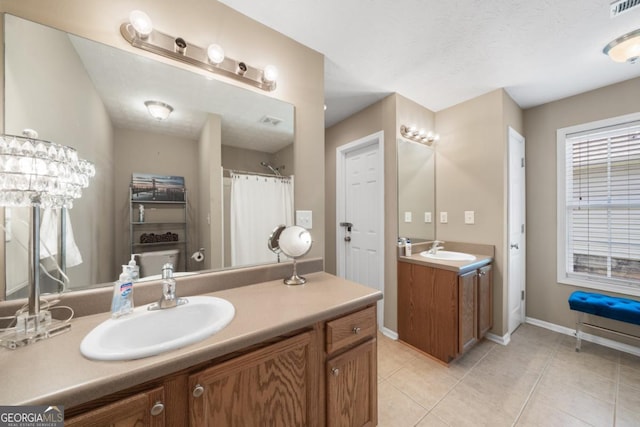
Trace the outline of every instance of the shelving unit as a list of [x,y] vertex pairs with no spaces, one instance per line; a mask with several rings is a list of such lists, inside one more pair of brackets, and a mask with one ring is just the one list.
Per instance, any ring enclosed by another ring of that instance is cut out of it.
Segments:
[[[131,187],[129,198],[130,204],[129,214],[130,236],[130,254],[178,248],[180,252],[180,266],[175,266],[178,271],[187,271],[187,224],[187,195],[185,190],[183,201],[134,200]],[[149,242],[141,243],[141,237],[145,234],[149,235],[153,233],[155,235],[177,234],[177,240]],[[145,214],[143,223],[139,221],[139,205],[143,205]]]

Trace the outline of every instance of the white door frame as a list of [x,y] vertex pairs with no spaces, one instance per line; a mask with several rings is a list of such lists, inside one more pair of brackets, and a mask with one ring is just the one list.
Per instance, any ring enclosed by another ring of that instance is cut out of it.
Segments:
[[[510,299],[510,292],[515,292],[522,293],[521,306],[521,315],[520,324],[525,323],[526,317],[526,226],[526,221],[524,227],[524,231],[520,243],[522,247],[520,256],[523,262],[522,269],[522,287],[518,290],[514,289],[509,281],[511,266],[511,251],[510,247],[511,243],[510,238],[511,222],[511,210],[510,187],[511,175],[510,177],[511,165],[508,163],[508,187],[507,191],[508,199],[507,224],[507,245],[506,249],[507,259],[507,279],[508,283],[507,296],[507,326],[509,334],[512,322],[510,316],[511,316],[509,303]],[[514,142],[521,143],[525,146],[525,138],[512,128],[508,126],[508,161],[511,162],[512,145]],[[525,170],[525,180],[522,180],[526,190],[526,168]],[[526,219],[526,204],[524,213]],[[523,166],[526,167],[526,161]],[[522,161],[524,162],[524,156]]]
[[[380,196],[379,203],[379,210],[380,214],[379,223],[379,231],[378,252],[381,256],[381,267],[379,271],[379,290],[384,293],[384,275],[385,253],[384,239],[385,235],[384,194],[384,131],[379,131],[341,146],[336,149],[336,256],[337,276],[344,277],[346,273],[345,259],[344,228],[338,224],[347,220],[344,217],[346,201],[345,184],[346,156],[349,152],[372,145],[377,145],[378,149],[378,169],[379,173],[378,188]],[[378,310],[378,316],[379,328],[383,327],[384,310]]]

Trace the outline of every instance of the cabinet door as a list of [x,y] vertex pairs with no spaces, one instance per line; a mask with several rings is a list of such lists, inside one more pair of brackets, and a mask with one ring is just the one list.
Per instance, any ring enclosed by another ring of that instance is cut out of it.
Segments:
[[163,386],[158,388],[132,396],[75,417],[64,422],[66,427],[154,427],[160,427],[165,426],[164,393]]
[[326,384],[327,400],[327,423],[328,427],[337,426],[353,427],[377,425],[377,380],[376,339],[372,339],[346,352],[327,361],[327,380]]
[[426,331],[428,307],[428,289],[433,280],[429,278],[429,268],[415,265],[410,263],[402,262],[398,262],[398,329],[399,339],[425,352],[429,350],[428,339],[428,331]]
[[189,377],[189,403],[190,425],[195,427],[212,426],[303,426],[309,424],[308,420],[309,394],[308,385],[311,333],[303,333],[204,370]]
[[492,290],[493,286],[492,273],[492,265],[488,265],[478,270],[478,337],[479,339],[483,338],[488,331],[492,328],[493,324],[492,301]]
[[463,353],[477,342],[478,338],[477,309],[477,272],[474,270],[458,277],[459,290],[459,350],[459,354]]

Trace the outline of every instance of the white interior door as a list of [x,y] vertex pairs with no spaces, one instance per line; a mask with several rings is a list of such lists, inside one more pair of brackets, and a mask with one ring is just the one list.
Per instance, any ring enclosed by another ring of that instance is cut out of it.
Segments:
[[[383,291],[384,260],[383,239],[383,220],[384,214],[383,199],[383,164],[382,148],[383,134],[381,132],[353,142],[339,148],[337,154],[337,237],[338,275],[345,278],[378,290]],[[382,327],[383,315],[383,301],[378,302],[378,323]],[[350,223],[350,226],[340,224]]]
[[525,300],[526,260],[525,247],[526,243],[525,210],[525,141],[523,137],[511,128],[509,128],[509,165],[508,188],[509,193],[508,214],[508,235],[509,239],[508,258],[508,315],[509,333],[513,332],[525,320]]

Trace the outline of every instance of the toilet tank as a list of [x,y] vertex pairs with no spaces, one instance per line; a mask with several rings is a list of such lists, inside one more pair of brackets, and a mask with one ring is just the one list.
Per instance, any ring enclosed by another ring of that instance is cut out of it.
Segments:
[[173,264],[175,270],[177,270],[179,261],[179,249],[172,249],[170,250],[155,251],[147,252],[143,252],[138,255],[140,270],[140,277],[143,277],[161,274],[162,266],[167,263]]

